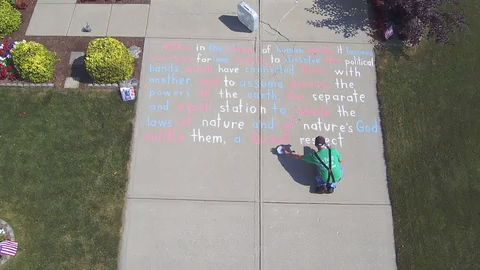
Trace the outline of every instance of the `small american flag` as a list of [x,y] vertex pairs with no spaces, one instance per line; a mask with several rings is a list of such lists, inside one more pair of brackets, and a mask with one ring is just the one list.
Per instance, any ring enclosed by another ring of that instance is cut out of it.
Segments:
[[385,32],[385,39],[388,40],[392,35],[393,37],[394,32],[394,29],[392,24]]
[[18,242],[13,241],[9,240],[4,241],[0,242],[0,254],[2,255],[11,256],[15,256],[18,248]]

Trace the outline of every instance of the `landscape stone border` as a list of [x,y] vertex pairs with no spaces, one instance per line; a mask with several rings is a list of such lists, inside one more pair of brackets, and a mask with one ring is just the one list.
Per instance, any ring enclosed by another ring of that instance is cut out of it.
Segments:
[[55,84],[51,83],[29,83],[17,82],[13,82],[11,83],[0,83],[0,87],[38,87],[49,87],[53,88]]
[[[37,84],[31,83],[0,83],[0,87],[30,87],[34,88],[39,87],[49,87],[54,88],[54,84],[52,83],[35,83]],[[88,84],[89,89],[90,88],[117,88],[120,86],[116,83],[112,84]],[[134,83],[132,85],[137,88],[138,84],[139,83]]]
[[[118,88],[119,86],[119,84],[115,83],[113,84],[88,84],[88,87],[91,88]],[[132,83],[132,86],[137,87],[138,85],[138,83]]]
[[[13,229],[11,227],[7,222],[2,219],[0,219],[0,228],[2,228],[5,230],[7,237],[7,239],[14,241],[15,241]],[[0,265],[2,265],[6,263],[12,256],[6,256],[2,255],[0,259]]]

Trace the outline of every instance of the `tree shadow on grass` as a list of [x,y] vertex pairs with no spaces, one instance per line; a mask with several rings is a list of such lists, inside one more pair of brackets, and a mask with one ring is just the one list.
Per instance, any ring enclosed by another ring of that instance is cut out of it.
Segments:
[[[295,182],[304,186],[309,186],[311,193],[315,193],[317,186],[315,179],[315,165],[305,162],[306,161],[296,159],[284,154],[278,154],[276,148],[272,148],[271,153],[277,156],[278,160],[283,167],[290,175]],[[305,145],[303,149],[304,154],[312,153],[316,151]],[[290,149],[291,145],[282,145],[285,149]]]
[[383,37],[383,33],[379,33],[376,29],[375,21],[378,20],[378,15],[374,10],[371,4],[366,0],[357,1],[353,0],[344,0],[340,1],[336,0],[313,0],[312,7],[304,9],[308,12],[319,15],[320,18],[316,20],[308,20],[307,24],[317,27],[324,27],[334,31],[337,34],[342,34],[346,38],[350,38],[355,36],[360,32],[364,32],[374,41],[377,51],[381,50],[392,54],[395,59],[406,58],[410,57],[409,52],[413,50],[405,47],[397,32],[388,41]]
[[338,34],[342,34],[346,38],[354,37],[360,32],[365,32],[372,36],[371,32],[372,24],[370,17],[371,10],[366,0],[359,1],[351,0],[314,0],[311,8],[306,8],[305,10],[311,13],[324,17],[317,20],[308,20],[307,24],[317,27],[325,27],[334,31]]

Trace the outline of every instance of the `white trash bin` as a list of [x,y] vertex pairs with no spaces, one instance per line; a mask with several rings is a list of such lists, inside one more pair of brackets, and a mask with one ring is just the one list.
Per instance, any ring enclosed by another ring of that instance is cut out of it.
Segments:
[[239,20],[252,32],[253,32],[258,29],[259,25],[259,19],[258,15],[255,10],[248,5],[248,4],[244,2],[240,2],[238,5],[237,10],[237,15]]

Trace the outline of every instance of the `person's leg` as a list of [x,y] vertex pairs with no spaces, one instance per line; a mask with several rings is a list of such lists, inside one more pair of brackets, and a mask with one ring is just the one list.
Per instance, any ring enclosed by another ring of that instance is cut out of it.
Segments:
[[326,183],[319,174],[318,176],[317,174],[316,178],[317,184],[316,192],[319,193],[324,193],[326,191],[327,187]]
[[336,183],[327,183],[326,186],[326,192],[329,194],[333,193],[337,186]]
[[[336,182],[331,184],[331,187],[335,189],[337,188],[337,183],[339,181],[342,179],[343,175],[342,174],[342,177],[341,178],[337,180],[337,182]],[[343,164],[341,163],[340,162],[340,166],[342,173],[343,174],[344,170]]]
[[317,186],[321,187],[319,186],[325,186],[326,184],[326,182],[322,179],[323,178],[319,175],[316,176]]
[[316,177],[317,187],[316,191],[319,192],[323,192],[326,188],[326,183],[322,178],[320,172],[320,168],[316,167]]
[[[337,187],[337,182],[333,183],[329,183],[325,186],[327,186],[327,190],[329,193],[333,193],[333,192]],[[343,174],[344,169],[343,164],[340,163],[340,167]],[[337,181],[341,180],[341,178],[337,180]]]

